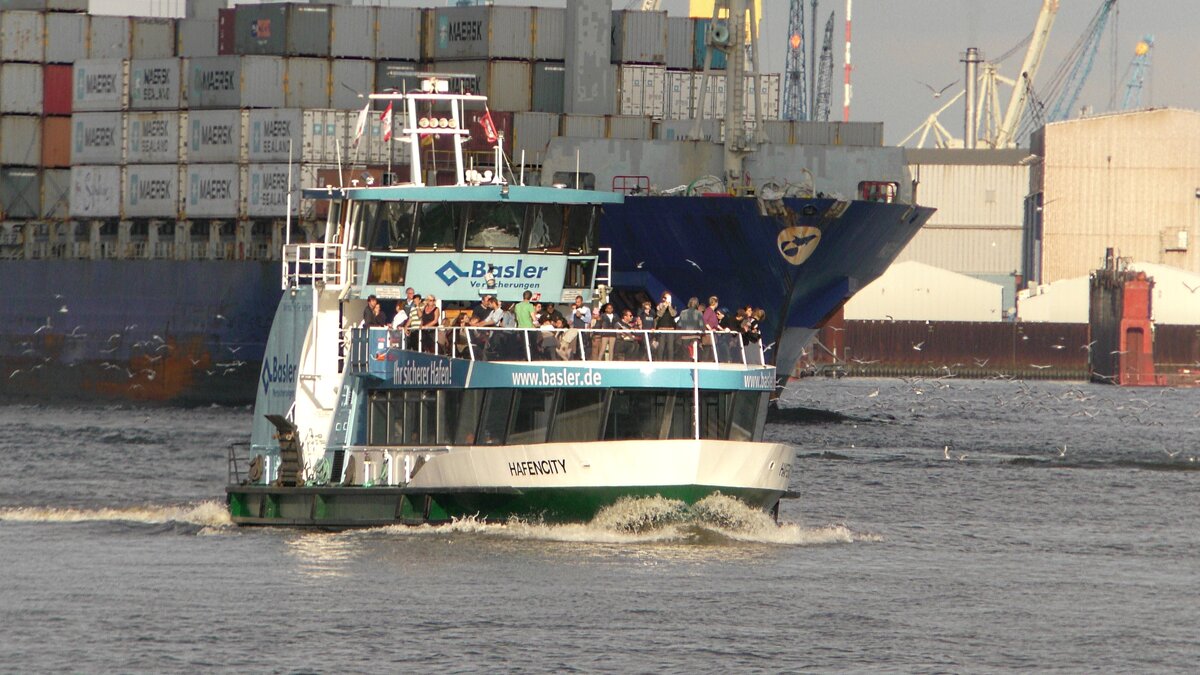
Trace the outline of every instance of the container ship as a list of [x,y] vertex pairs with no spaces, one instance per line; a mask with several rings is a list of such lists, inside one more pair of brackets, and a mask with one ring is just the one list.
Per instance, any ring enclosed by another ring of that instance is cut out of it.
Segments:
[[419,160],[429,185],[452,179],[453,145],[439,141],[417,147],[383,140],[399,133],[366,96],[373,91],[406,91],[431,71],[488,97],[490,110],[469,112],[461,122],[472,132],[461,148],[471,167],[494,169],[494,145],[500,145],[507,170],[525,183],[623,192],[624,201],[605,210],[588,245],[610,252],[573,285],[608,284],[625,302],[671,290],[677,297],[718,295],[724,303],[765,308],[764,343],[784,376],[817,326],[858,289],[880,275],[933,211],[913,205],[913,186],[900,149],[883,147],[881,123],[792,122],[778,119],[780,76],[758,73],[733,51],[738,21],[668,17],[665,12],[613,11],[602,1],[572,1],[564,8],[478,6],[435,9],[279,4],[218,9],[196,3],[198,15],[178,20],[87,15],[80,3],[63,0],[0,12],[0,294],[0,398],[37,401],[66,398],[155,401],[179,404],[250,403],[261,383],[268,328],[282,292],[279,273],[283,243],[323,240],[324,202],[302,198],[302,189],[384,184]]

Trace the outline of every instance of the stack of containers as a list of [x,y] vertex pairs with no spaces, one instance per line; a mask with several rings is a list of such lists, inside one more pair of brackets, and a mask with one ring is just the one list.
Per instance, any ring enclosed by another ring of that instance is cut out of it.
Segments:
[[45,14],[38,11],[0,11],[0,217],[12,219],[36,218],[40,216],[42,178],[43,112],[45,45]]

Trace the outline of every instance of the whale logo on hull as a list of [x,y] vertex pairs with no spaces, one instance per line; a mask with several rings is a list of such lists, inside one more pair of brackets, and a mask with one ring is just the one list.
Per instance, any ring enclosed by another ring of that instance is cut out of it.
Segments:
[[821,231],[815,227],[803,226],[793,226],[781,230],[777,238],[777,246],[782,257],[789,263],[797,266],[805,262],[816,249],[820,241]]

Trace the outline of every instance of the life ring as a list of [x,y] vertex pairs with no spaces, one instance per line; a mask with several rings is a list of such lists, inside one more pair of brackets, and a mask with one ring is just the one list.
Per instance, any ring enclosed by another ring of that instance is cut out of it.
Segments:
[[249,465],[247,477],[249,483],[259,483],[262,479],[264,467],[264,459],[262,455],[256,455]]

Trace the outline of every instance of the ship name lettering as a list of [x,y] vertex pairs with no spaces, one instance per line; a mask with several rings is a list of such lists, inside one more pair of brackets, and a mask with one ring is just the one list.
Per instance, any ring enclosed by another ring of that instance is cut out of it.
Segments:
[[509,462],[508,467],[511,476],[533,476],[563,474],[567,473],[566,464],[565,459],[550,459],[548,460],[533,460],[514,462]]

